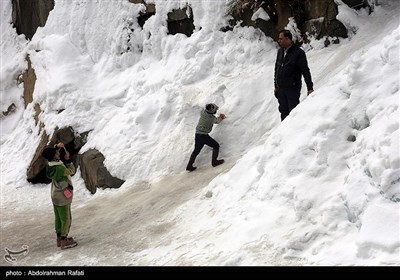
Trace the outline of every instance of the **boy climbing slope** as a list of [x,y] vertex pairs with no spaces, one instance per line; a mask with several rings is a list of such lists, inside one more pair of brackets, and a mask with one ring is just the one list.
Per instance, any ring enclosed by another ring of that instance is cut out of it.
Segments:
[[222,120],[226,118],[224,114],[220,114],[218,117],[214,116],[219,108],[216,104],[210,103],[205,106],[205,108],[201,111],[199,120],[196,128],[195,141],[195,146],[194,150],[191,155],[190,159],[186,168],[187,171],[193,171],[197,168],[193,166],[193,165],[197,156],[205,144],[213,148],[212,157],[212,166],[214,167],[224,163],[223,159],[218,160],[219,148],[219,143],[212,138],[209,134],[212,130],[214,123],[219,124]]

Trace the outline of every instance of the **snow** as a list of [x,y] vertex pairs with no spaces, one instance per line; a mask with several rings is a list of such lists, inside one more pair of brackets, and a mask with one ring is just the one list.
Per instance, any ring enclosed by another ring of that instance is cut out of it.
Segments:
[[[301,102],[284,121],[280,122],[277,102],[273,94],[273,72],[278,44],[254,28],[237,26],[230,32],[219,31],[228,21],[224,17],[227,7],[225,2],[154,0],[158,12],[147,21],[142,30],[135,19],[144,6],[122,1],[56,1],[44,28],[39,28],[31,42],[18,35],[11,24],[11,1],[1,1],[1,108],[3,112],[14,102],[17,111],[1,119],[0,163],[1,167],[1,252],[7,248],[17,250],[24,244],[29,245],[29,254],[17,257],[17,265],[85,265],[89,266],[184,265],[264,265],[399,266],[400,256],[399,50],[400,42],[399,1],[381,1],[372,14],[351,9],[339,1],[339,18],[350,31],[348,39],[341,39],[340,44],[324,47],[323,40],[313,40],[305,46],[315,90],[308,98],[303,84]],[[98,190],[94,196],[86,189],[79,170],[73,178],[75,193],[72,209],[71,235],[80,243],[75,249],[61,251],[55,246],[54,221],[48,185],[27,183],[26,172],[43,133],[34,122],[34,104],[23,107],[23,84],[16,85],[17,77],[27,66],[24,58],[29,55],[37,77],[33,99],[42,109],[40,120],[50,136],[56,127],[72,126],[77,133],[90,132],[82,153],[94,147],[106,156],[105,165],[112,175],[127,181],[118,189]],[[194,133],[201,108],[208,102],[216,103],[227,117],[221,124],[215,125],[211,134],[221,145],[220,155],[227,162],[213,169],[210,164],[211,150],[206,146],[196,160],[197,171],[186,173],[185,168],[194,144]],[[193,9],[195,31],[191,37],[167,34],[167,12],[184,7],[187,2]],[[287,27],[296,30],[296,24],[292,19]],[[1,257],[1,265],[10,265]],[[349,136],[356,137],[354,142],[348,140]]]
[[270,18],[268,14],[266,13],[264,9],[260,7],[256,12],[255,11],[251,19],[252,21],[256,21],[259,18],[264,20],[265,21],[271,20],[270,19]]

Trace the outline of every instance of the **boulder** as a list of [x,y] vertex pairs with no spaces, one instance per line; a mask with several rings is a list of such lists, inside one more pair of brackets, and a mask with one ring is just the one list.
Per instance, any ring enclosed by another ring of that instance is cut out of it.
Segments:
[[105,159],[104,155],[95,149],[91,149],[80,155],[79,163],[81,170],[81,175],[85,183],[86,187],[92,194],[96,193],[97,188],[119,188],[124,182],[124,181],[112,176],[105,167],[103,163]]

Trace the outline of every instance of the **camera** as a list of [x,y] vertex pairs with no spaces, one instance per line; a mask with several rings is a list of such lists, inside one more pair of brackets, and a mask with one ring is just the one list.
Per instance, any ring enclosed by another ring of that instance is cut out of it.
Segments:
[[58,150],[60,154],[60,158],[63,163],[70,163],[71,161],[71,159],[69,157],[69,153],[66,149],[65,147],[61,147],[56,149]]

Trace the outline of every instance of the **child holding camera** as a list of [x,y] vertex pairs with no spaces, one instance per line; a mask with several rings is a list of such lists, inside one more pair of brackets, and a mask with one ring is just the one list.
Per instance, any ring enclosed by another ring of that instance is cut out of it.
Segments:
[[64,144],[60,142],[53,147],[47,147],[43,150],[42,155],[47,161],[46,168],[46,176],[52,180],[51,189],[51,195],[55,217],[55,229],[57,236],[57,247],[61,247],[61,249],[65,249],[74,247],[78,245],[76,241],[72,237],[68,237],[71,224],[71,206],[73,195],[73,190],[71,178],[70,176],[75,173],[75,168],[72,163],[66,164],[61,161],[61,154],[60,150],[62,150],[63,158],[65,162],[69,162],[69,153],[65,149]]

